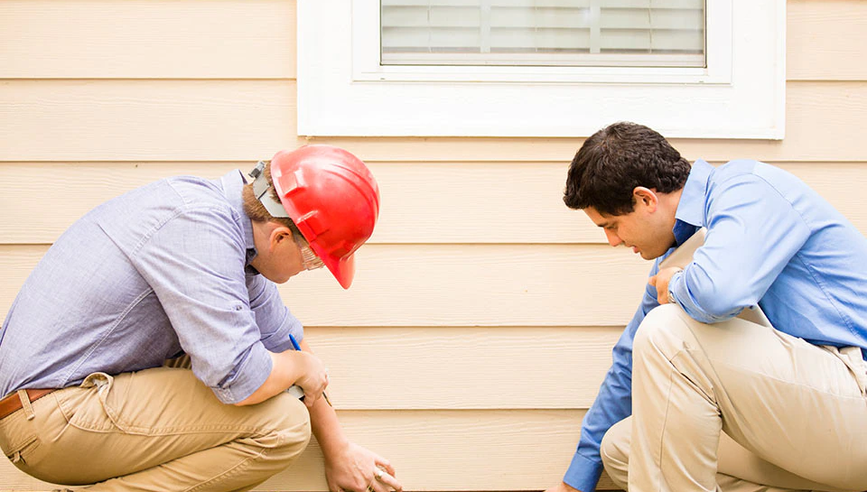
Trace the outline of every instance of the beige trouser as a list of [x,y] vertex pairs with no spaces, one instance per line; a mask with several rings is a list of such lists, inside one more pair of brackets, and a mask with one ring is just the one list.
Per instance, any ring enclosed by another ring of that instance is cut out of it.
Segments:
[[867,368],[859,350],[816,346],[773,329],[738,319],[711,325],[695,321],[676,305],[663,305],[651,311],[639,328],[633,346],[633,416],[612,427],[602,441],[601,454],[607,473],[620,486],[633,492],[656,491],[683,491],[867,490]]
[[112,377],[99,372],[91,375],[79,386],[56,391],[0,420],[0,446],[19,469],[41,480],[66,485],[96,484],[87,489],[95,491],[176,491],[249,490],[285,468],[304,450],[310,438],[309,414],[303,403],[287,394],[281,394],[257,405],[242,407],[224,404],[187,369],[157,368]]

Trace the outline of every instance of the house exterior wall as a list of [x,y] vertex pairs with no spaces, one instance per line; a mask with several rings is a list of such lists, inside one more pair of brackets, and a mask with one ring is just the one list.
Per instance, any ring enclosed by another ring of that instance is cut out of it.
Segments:
[[[280,287],[287,304],[305,325],[311,344],[329,367],[333,379],[329,392],[350,438],[391,459],[409,490],[538,490],[557,483],[571,458],[581,422],[610,363],[610,349],[638,303],[650,264],[606,245],[604,235],[580,213],[564,208],[561,198],[566,169],[581,140],[557,138],[306,138],[296,136],[295,0],[68,0],[0,0],[0,299],[0,313],[6,312],[31,269],[61,232],[90,208],[127,190],[165,176],[187,173],[215,178],[236,167],[246,170],[278,150],[315,142],[343,146],[368,162],[382,188],[381,222],[370,243],[359,251],[356,283],[346,292],[323,270],[305,274]],[[754,158],[776,164],[802,177],[867,233],[864,191],[867,173],[862,131],[867,100],[867,3],[856,0],[788,0],[786,137],[783,141],[673,140],[685,157],[719,163],[736,158]],[[295,466],[264,484],[261,490],[326,491],[320,450],[313,444]],[[5,460],[0,461],[0,490],[51,490],[50,486],[27,477]]]

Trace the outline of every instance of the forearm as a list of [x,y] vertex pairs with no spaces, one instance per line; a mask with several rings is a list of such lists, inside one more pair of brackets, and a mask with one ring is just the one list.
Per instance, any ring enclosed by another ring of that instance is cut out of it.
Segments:
[[348,441],[339,422],[335,411],[331,405],[327,403],[323,397],[316,401],[314,405],[310,410],[311,422],[312,430],[323,452],[326,457],[333,456],[342,448],[348,445]]
[[[329,402],[324,397],[318,399],[310,409],[311,423],[312,430],[323,452],[326,457],[334,455],[338,449],[347,445],[348,441],[339,422],[335,411]],[[302,350],[307,352],[314,353],[306,340],[301,340],[299,344]]]

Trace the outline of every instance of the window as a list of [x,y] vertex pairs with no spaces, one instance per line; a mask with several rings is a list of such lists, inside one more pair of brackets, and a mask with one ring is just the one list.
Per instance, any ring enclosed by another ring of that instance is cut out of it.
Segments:
[[381,65],[621,66],[656,66],[705,67],[704,0],[450,0],[381,0]]
[[298,2],[298,105],[300,135],[371,136],[586,136],[614,121],[629,120],[647,124],[669,137],[739,138],[782,138],[784,129],[785,57],[785,0],[705,0],[331,0],[327,2]]

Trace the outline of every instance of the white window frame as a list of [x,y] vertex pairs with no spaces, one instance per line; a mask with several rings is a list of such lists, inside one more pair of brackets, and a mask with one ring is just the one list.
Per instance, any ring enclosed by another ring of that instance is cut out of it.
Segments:
[[299,0],[298,5],[298,134],[313,136],[450,136],[481,137],[585,137],[612,122],[629,120],[645,124],[672,138],[726,138],[783,139],[785,118],[785,0],[707,0],[707,68],[616,67],[418,66],[380,65],[379,0]]

